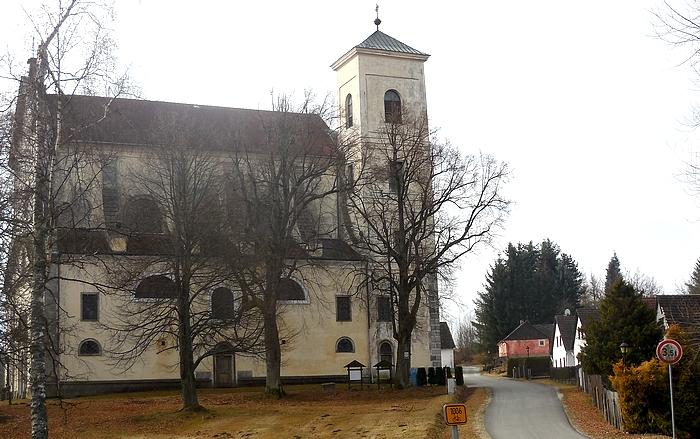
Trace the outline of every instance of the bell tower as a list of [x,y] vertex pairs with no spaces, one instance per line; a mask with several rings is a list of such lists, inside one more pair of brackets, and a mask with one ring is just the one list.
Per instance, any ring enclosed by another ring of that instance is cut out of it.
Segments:
[[[427,110],[424,63],[430,56],[378,30],[381,20],[377,17],[375,21],[376,31],[360,43],[349,50],[331,65],[336,74],[341,134],[359,139],[358,146],[376,140],[388,122],[408,122],[402,118],[427,119]],[[386,356],[393,354],[393,363],[399,361],[398,356],[411,355],[411,367],[441,366],[441,355],[439,309],[436,278],[426,279],[428,306],[423,318],[429,320],[429,324],[423,324],[420,329],[414,330],[411,353],[398,353],[394,344],[393,352],[389,352],[389,341],[393,338],[390,325],[380,317],[381,297],[377,296],[370,300],[370,325],[369,329],[370,349],[370,365]]]
[[427,107],[424,74],[424,62],[428,59],[429,55],[413,48],[380,31],[379,26],[381,21],[378,17],[375,21],[377,30],[334,62],[331,66],[336,73],[338,97],[342,127],[353,128],[358,136],[365,139],[371,137],[385,122],[392,113],[404,111],[417,118],[427,115]]

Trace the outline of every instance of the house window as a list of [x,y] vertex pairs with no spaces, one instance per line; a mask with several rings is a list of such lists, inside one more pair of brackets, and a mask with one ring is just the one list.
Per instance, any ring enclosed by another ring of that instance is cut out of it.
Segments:
[[389,163],[389,187],[392,192],[397,193],[399,188],[403,186],[404,179],[403,176],[403,169],[404,163],[400,160],[390,160]]
[[216,289],[212,292],[211,299],[211,318],[225,320],[234,318],[234,297],[232,291],[226,288],[221,287]]
[[346,97],[345,107],[346,113],[346,127],[349,127],[348,128],[353,126],[353,109],[352,96],[353,95],[349,94]]
[[288,278],[280,279],[278,287],[278,301],[306,301],[306,295],[303,289],[299,283],[292,279]]
[[99,317],[99,302],[98,293],[81,293],[81,320],[86,321],[98,321]]
[[387,341],[383,341],[379,346],[379,355],[380,361],[386,361],[393,364],[393,347],[391,343]]
[[125,207],[123,219],[123,224],[130,232],[143,233],[162,233],[162,220],[161,213],[155,201],[149,197],[138,197],[130,200]]
[[386,123],[401,123],[401,100],[398,93],[394,90],[389,90],[385,92],[384,98],[385,120]]
[[391,321],[391,304],[389,296],[377,296],[377,320],[380,322],[387,322]]
[[177,297],[176,291],[177,289],[175,284],[171,279],[164,275],[154,275],[146,278],[141,281],[136,288],[134,297],[137,299],[169,299]]
[[354,344],[350,338],[346,337],[341,337],[336,343],[336,352],[339,353],[351,353],[355,352],[354,348]]
[[538,343],[539,346],[541,347],[545,346],[545,340],[539,340]]
[[351,314],[351,300],[350,296],[336,296],[336,320],[340,322],[352,321]]
[[81,356],[96,356],[101,355],[101,348],[98,342],[92,339],[87,339],[80,342],[78,354]]

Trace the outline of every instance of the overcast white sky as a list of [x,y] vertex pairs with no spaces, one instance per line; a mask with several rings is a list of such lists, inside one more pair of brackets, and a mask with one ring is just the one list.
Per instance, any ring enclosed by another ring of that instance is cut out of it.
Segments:
[[[380,0],[381,30],[412,47],[431,54],[425,68],[430,124],[466,153],[486,152],[509,163],[514,175],[507,191],[515,206],[494,248],[465,257],[456,290],[467,304],[482,287],[488,267],[508,242],[553,240],[574,257],[582,271],[601,276],[615,250],[624,269],[652,275],[669,294],[686,281],[700,252],[700,198],[691,196],[679,177],[700,136],[684,124],[700,97],[690,68],[678,65],[686,53],[655,39],[651,10],[664,6],[660,0],[597,0],[573,3],[559,0],[441,1]],[[119,61],[130,66],[132,78],[147,99],[248,108],[269,108],[269,91],[298,93],[311,88],[320,96],[333,92],[336,78],[328,65],[374,31],[374,1],[215,1],[117,0],[115,38],[120,47]],[[0,6],[0,43],[21,58],[30,52],[31,38],[21,5],[33,8],[33,1],[4,0]]]

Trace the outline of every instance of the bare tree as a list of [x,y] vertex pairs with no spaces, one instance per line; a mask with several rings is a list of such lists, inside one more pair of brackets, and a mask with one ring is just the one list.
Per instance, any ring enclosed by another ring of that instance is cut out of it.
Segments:
[[45,403],[47,388],[47,355],[53,355],[57,346],[57,338],[48,329],[52,315],[46,311],[50,303],[57,304],[51,285],[52,278],[50,254],[56,241],[56,224],[62,208],[55,203],[58,194],[65,194],[62,179],[72,172],[62,167],[75,162],[65,148],[72,141],[62,128],[62,105],[64,98],[78,92],[90,92],[100,85],[111,84],[117,88],[106,87],[105,92],[121,90],[124,78],[114,78],[111,53],[112,43],[102,24],[110,12],[98,3],[73,0],[66,2],[57,2],[55,9],[43,8],[39,14],[27,16],[39,42],[36,57],[29,60],[29,75],[19,78],[13,75],[11,65],[7,66],[8,73],[2,77],[17,80],[19,92],[16,99],[5,107],[5,114],[15,108],[9,156],[3,171],[11,175],[13,201],[10,224],[6,268],[3,277],[3,297],[10,303],[21,303],[22,291],[29,291],[27,302],[29,306],[28,314],[20,308],[13,309],[13,322],[29,331],[32,438],[48,438],[48,425]]
[[390,296],[393,313],[392,325],[393,336],[399,342],[395,377],[398,387],[407,387],[409,383],[411,336],[427,306],[437,307],[437,280],[439,276],[449,276],[450,268],[463,256],[480,244],[488,243],[500,226],[510,204],[502,195],[502,186],[508,176],[507,166],[486,155],[463,156],[449,144],[431,142],[426,118],[413,118],[407,113],[387,124],[377,137],[365,140],[361,154],[361,168],[355,185],[348,197],[356,245],[370,261],[368,283],[375,292]]
[[639,292],[646,297],[655,297],[653,296],[664,294],[663,288],[660,286],[654,278],[637,270],[634,272],[628,272],[624,275],[624,279],[638,292]]
[[[237,272],[237,279],[245,300],[260,309],[263,314],[266,369],[266,393],[281,397],[284,393],[281,381],[282,353],[278,320],[283,310],[279,302],[288,298],[290,279],[304,276],[304,268],[314,263],[309,260],[307,251],[316,247],[319,237],[332,234],[337,226],[324,212],[328,207],[329,200],[338,192],[338,169],[343,162],[345,149],[330,132],[323,119],[328,113],[327,101],[316,105],[308,94],[300,107],[293,106],[288,97],[281,97],[274,102],[273,112],[260,112],[256,123],[262,128],[262,135],[257,138],[239,139],[231,159],[230,185],[233,196],[230,203],[237,208],[236,216],[242,220],[235,240],[244,246],[228,258]],[[334,206],[331,213],[335,216]]]
[[[149,250],[139,255],[116,255],[103,265],[107,273],[105,293],[118,296],[120,306],[113,306],[103,325],[113,334],[113,345],[109,350],[115,366],[129,368],[156,344],[159,354],[172,350],[177,350],[183,410],[200,410],[196,391],[195,370],[204,359],[220,353],[256,352],[262,333],[262,323],[257,309],[241,301],[243,295],[235,293],[236,274],[224,260],[239,243],[227,241],[229,225],[223,203],[226,193],[225,162],[217,153],[192,146],[201,133],[178,124],[170,124],[173,130],[162,134],[168,146],[147,151],[148,160],[128,164],[125,159],[119,166],[125,170],[125,190],[130,192],[135,204],[124,216],[126,222],[111,234],[125,241],[127,248],[138,248],[142,241]],[[156,272],[156,276],[144,276]]]

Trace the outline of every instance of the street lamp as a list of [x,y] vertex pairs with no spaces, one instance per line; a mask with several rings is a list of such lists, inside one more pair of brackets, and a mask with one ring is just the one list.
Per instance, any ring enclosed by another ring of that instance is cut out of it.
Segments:
[[525,373],[526,378],[529,379],[529,372],[528,374],[529,368],[528,370],[529,362],[530,349],[529,345],[526,345],[527,358],[526,362]]
[[632,349],[632,347],[625,342],[623,341],[620,345],[620,350],[623,356],[623,364],[625,360],[626,359],[626,355],[630,353]]

